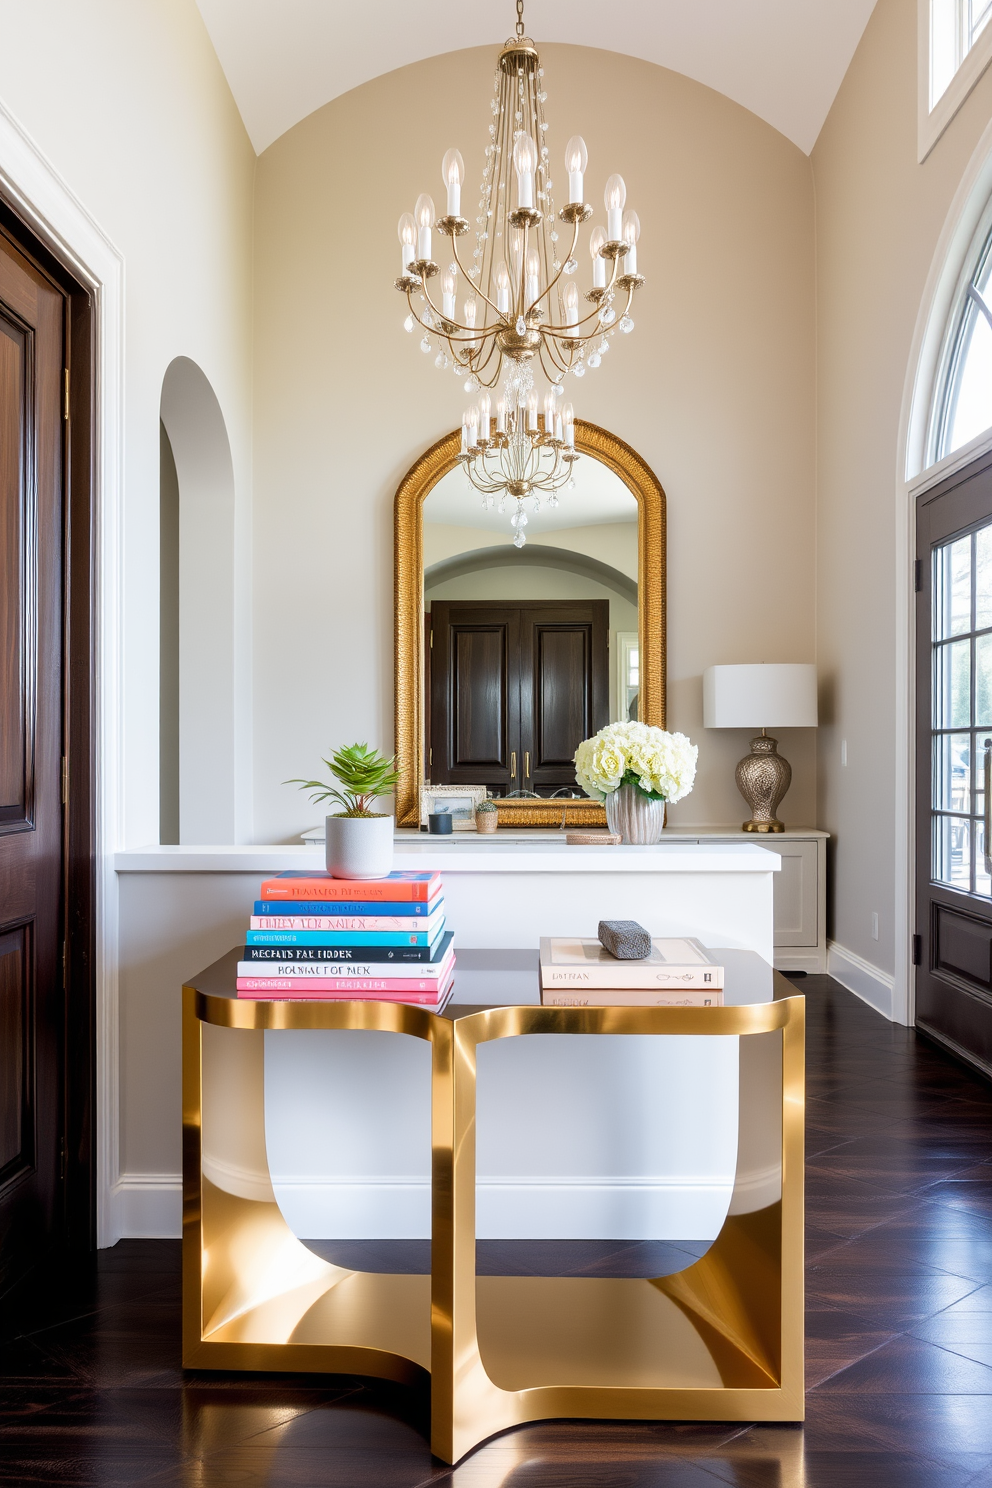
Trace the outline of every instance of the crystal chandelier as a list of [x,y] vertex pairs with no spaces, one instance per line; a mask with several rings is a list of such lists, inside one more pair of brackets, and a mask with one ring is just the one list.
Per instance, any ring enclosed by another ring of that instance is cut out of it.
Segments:
[[[457,149],[448,150],[441,164],[448,211],[436,219],[433,200],[424,193],[399,221],[403,271],[394,283],[408,300],[407,331],[422,327],[421,350],[428,354],[437,346],[436,366],[464,378],[465,392],[481,394],[463,418],[460,460],[485,506],[516,500],[511,520],[518,548],[525,544],[526,500],[539,510],[541,495],[557,506],[557,492],[570,484],[576,455],[573,407],[561,401],[565,376],[581,377],[600,366],[616,330],[631,332],[630,305],[644,278],[637,272],[638,216],[625,208],[626,188],[621,176],[611,174],[605,189],[606,225],[593,228],[589,241],[593,277],[582,307],[576,275],[580,227],[594,215],[582,196],[588,156],[584,139],[573,135],[565,150],[569,200],[555,213],[545,112],[544,72],[534,43],[524,34],[523,0],[517,0],[516,34],[499,53],[471,263],[464,263],[457,244],[472,231],[460,208],[465,163]],[[444,271],[432,256],[434,231],[451,240],[451,261]],[[535,371],[548,381],[542,411]],[[460,284],[466,293],[460,319],[456,307]],[[430,282],[440,276],[440,296]]]

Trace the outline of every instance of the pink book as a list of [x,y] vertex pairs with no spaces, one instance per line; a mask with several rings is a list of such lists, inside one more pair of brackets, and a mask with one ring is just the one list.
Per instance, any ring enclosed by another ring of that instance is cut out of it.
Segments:
[[440,875],[436,872],[395,871],[381,880],[355,880],[337,879],[328,874],[309,874],[298,871],[287,871],[262,882],[259,898],[263,901],[288,900],[297,899],[311,902],[318,900],[357,902],[356,895],[360,894],[362,903],[397,901],[428,902],[440,892],[441,884]]
[[428,982],[423,979],[350,979],[351,985],[346,987],[336,978],[329,987],[325,980],[282,978],[237,978],[238,997],[259,1000],[396,1001],[419,1005],[437,1005],[446,998],[452,979],[450,975],[439,989],[437,982]]

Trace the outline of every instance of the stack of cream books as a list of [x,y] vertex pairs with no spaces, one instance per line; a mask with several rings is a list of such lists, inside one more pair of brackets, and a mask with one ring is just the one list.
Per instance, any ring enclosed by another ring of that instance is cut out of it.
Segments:
[[541,1001],[545,1005],[569,1007],[636,1006],[706,1007],[724,1005],[724,970],[698,940],[687,938],[653,939],[650,955],[640,959],[617,959],[596,939],[542,938],[540,944]]

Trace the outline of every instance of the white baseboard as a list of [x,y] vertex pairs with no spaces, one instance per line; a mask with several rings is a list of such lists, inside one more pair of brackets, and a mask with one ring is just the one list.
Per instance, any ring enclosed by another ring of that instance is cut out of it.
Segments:
[[878,968],[855,953],[835,942],[828,942],[827,973],[842,985],[888,1019],[894,1022],[894,977]]
[[182,1238],[182,1179],[180,1174],[129,1173],[122,1175],[111,1194],[112,1232],[117,1238]]
[[[479,1179],[477,1219],[479,1238],[712,1239],[719,1232],[728,1211],[733,1179],[600,1177],[580,1178]],[[430,1233],[430,1180],[388,1177],[371,1180],[276,1182],[279,1204],[294,1233],[312,1238],[427,1238]],[[179,1174],[124,1174],[114,1194],[119,1235],[125,1238],[178,1238],[181,1234],[182,1190]]]

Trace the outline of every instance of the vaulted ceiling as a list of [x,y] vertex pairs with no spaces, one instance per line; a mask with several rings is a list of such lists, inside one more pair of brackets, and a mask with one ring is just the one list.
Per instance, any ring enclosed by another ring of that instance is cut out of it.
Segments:
[[[630,55],[673,69],[720,92],[760,116],[808,153],[812,148],[874,6],[876,0],[623,0],[613,7],[600,0],[527,0],[526,30],[538,42],[568,42]],[[512,32],[515,18],[513,0],[353,0],[347,5],[340,0],[198,0],[199,7],[255,148],[259,153],[289,128],[325,103],[373,78],[427,57],[478,45],[500,45]]]

